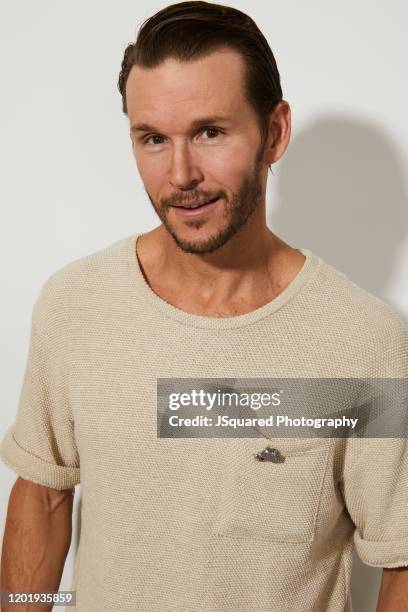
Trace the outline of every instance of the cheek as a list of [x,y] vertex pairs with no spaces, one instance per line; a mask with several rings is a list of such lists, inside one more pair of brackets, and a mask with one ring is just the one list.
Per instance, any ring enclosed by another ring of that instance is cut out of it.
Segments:
[[213,181],[220,184],[224,184],[233,189],[241,184],[243,177],[248,175],[251,171],[254,154],[251,150],[236,147],[223,150],[210,151],[200,156],[200,161],[203,172],[203,174]]
[[165,164],[159,162],[159,156],[147,156],[137,155],[134,151],[134,156],[139,174],[143,183],[149,192],[153,194],[159,190],[165,179]]

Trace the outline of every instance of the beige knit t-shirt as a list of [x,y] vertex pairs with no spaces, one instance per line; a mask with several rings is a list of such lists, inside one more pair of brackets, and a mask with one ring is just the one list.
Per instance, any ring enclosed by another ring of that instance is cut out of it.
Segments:
[[157,379],[163,377],[264,377],[408,377],[408,330],[389,305],[362,289],[310,250],[301,249],[307,260],[287,289],[266,305],[237,317],[219,318],[189,314],[162,300],[146,283],[134,251],[138,235],[131,235],[57,270],[46,280],[34,305],[29,352],[16,419],[1,442],[0,457],[21,477],[59,490],[79,484],[82,498],[80,539],[72,588],[76,593],[76,607],[65,608],[82,612],[351,612],[349,589],[353,545],[364,564],[390,568],[408,564],[408,449],[406,439],[282,439],[274,443],[287,458],[283,464],[255,461],[253,454],[266,446],[261,438],[157,438]]

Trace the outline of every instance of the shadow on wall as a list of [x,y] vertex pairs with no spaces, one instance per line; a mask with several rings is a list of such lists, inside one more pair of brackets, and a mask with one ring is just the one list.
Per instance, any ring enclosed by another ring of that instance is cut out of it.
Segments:
[[321,118],[310,124],[291,141],[274,178],[269,176],[276,189],[268,222],[270,228],[293,246],[309,248],[328,262],[342,271],[353,281],[378,297],[382,297],[392,276],[399,249],[408,236],[408,212],[406,180],[404,174],[404,161],[396,145],[380,126],[364,119],[335,115]]
[[[391,280],[400,249],[407,238],[408,230],[407,192],[403,160],[396,145],[380,126],[364,119],[340,115],[332,115],[315,120],[293,138],[275,176],[268,179],[274,184],[275,194],[267,224],[271,230],[294,247],[308,248],[344,273],[358,285],[385,301],[387,285]],[[382,570],[365,565],[354,553],[351,591],[354,609],[365,612],[375,610]],[[406,321],[406,317],[393,306],[394,310]]]

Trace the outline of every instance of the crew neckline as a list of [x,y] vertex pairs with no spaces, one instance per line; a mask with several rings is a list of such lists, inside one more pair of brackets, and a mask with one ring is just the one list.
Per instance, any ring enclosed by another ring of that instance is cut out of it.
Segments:
[[145,279],[137,253],[137,240],[145,233],[141,232],[132,235],[125,239],[126,254],[130,286],[138,295],[143,297],[152,308],[157,309],[167,317],[187,326],[208,329],[229,329],[241,327],[252,324],[274,313],[295,298],[308,281],[316,274],[322,262],[321,258],[307,248],[297,248],[306,258],[301,268],[295,277],[283,291],[269,302],[258,308],[246,313],[230,317],[213,317],[189,313],[168,302],[154,292]]

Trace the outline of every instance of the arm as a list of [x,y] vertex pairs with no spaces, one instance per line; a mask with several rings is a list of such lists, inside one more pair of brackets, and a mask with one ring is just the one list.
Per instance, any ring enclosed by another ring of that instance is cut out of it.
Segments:
[[376,612],[408,612],[408,567],[399,567],[395,568],[383,568],[382,579],[379,594],[377,608]]
[[[11,491],[8,506],[3,540],[1,564],[1,591],[45,591],[58,590],[67,554],[70,546],[72,531],[72,511],[74,488],[61,490],[53,489],[18,477]],[[19,606],[11,605],[2,607],[2,612],[12,612],[16,610],[36,610],[36,612],[50,612],[53,606],[49,604],[30,606],[26,604]]]

